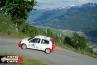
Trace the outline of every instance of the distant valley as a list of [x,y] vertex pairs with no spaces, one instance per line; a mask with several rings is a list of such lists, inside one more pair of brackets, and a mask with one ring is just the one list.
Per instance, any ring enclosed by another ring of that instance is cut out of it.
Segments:
[[84,32],[89,36],[97,36],[97,32],[96,34],[97,30],[97,3],[87,3],[85,4],[84,4],[80,6],[73,6],[69,8],[64,8],[54,9],[48,10],[50,9],[45,9],[35,10],[30,13],[30,16],[28,20],[30,24],[34,25],[45,26],[51,27],[57,29],[67,29],[76,31],[80,31]]

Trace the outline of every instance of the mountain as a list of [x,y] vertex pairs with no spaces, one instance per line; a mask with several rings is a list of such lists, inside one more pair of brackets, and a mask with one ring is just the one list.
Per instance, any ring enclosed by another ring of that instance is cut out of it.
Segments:
[[47,9],[42,9],[34,10],[30,13],[30,17],[28,19],[29,23],[33,25],[46,27],[50,27],[54,28],[58,30],[58,29],[69,30],[67,29],[75,31],[81,31],[85,33],[88,37],[88,39],[94,42],[97,42],[97,3],[87,3],[85,4],[84,4],[80,6],[74,6],[66,8],[50,9],[51,10]]
[[73,6],[69,8],[62,8],[47,10],[49,9],[44,9],[36,10],[32,11],[28,20],[32,25],[36,25],[47,26],[57,29],[68,29],[76,31],[81,31],[79,30],[86,32],[90,31],[97,30],[97,4],[95,3],[86,3],[88,4],[84,4],[80,6]]

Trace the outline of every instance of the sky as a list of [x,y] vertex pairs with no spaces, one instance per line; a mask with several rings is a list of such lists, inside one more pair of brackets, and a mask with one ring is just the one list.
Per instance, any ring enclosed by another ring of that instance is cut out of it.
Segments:
[[93,3],[97,3],[97,0],[35,0],[37,1],[37,5],[36,8],[39,9],[50,9],[63,8],[72,6],[76,6],[80,5],[91,2]]

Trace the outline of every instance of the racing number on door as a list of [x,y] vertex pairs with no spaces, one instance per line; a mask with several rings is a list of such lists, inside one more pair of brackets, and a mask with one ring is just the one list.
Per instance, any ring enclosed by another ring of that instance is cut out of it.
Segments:
[[31,44],[33,49],[38,49],[39,46],[37,45],[40,43],[40,39],[39,38],[35,38],[31,40]]

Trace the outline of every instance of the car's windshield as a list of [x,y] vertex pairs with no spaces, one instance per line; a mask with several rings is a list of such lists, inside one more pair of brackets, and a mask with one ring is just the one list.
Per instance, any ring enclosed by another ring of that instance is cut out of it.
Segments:
[[28,37],[28,41],[32,39],[32,37],[30,37],[29,39]]

